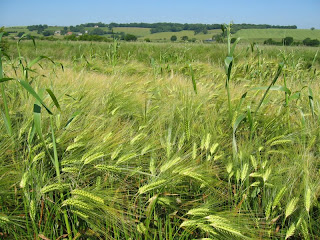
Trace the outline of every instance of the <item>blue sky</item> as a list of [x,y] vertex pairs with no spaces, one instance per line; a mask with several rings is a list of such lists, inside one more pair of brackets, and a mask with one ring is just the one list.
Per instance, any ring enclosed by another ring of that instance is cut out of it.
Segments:
[[235,23],[247,23],[281,25],[296,25],[300,28],[309,28],[314,27],[320,30],[320,0],[269,0],[265,1],[255,0],[230,0],[226,1],[218,0],[135,0],[89,0],[91,1],[80,0],[1,0],[0,26],[22,26],[40,24],[63,26],[75,25],[83,23],[94,22],[101,22],[105,23],[116,22],[120,23],[139,22],[168,22],[191,23],[228,23],[232,21]]

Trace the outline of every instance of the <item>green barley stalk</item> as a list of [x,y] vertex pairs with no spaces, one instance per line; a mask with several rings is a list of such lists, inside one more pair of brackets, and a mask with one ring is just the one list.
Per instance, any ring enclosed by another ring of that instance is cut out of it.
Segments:
[[231,100],[230,85],[231,73],[234,57],[233,58],[233,53],[237,44],[240,40],[238,37],[231,48],[231,24],[230,24],[226,26],[222,26],[222,32],[227,31],[227,42],[228,54],[224,61],[225,65],[225,70],[227,78],[226,79],[225,87],[227,91],[228,102],[229,116],[230,120],[232,120],[232,109]]
[[[50,116],[50,122],[52,137],[53,148],[54,156],[54,164],[56,172],[57,178],[58,178],[58,182],[61,183],[60,168],[60,164],[58,158],[56,143],[56,141],[54,131],[54,127],[53,118],[54,117]],[[67,213],[66,209],[63,209],[62,211],[64,218],[67,230],[69,240],[73,239],[72,238],[72,234],[71,229],[69,222]],[[60,198],[63,203],[64,200],[64,195],[61,191],[60,193]],[[59,106],[58,104],[57,107]]]
[[193,87],[195,93],[197,94],[197,89],[196,82],[193,69],[191,64],[189,64],[189,67],[191,75]]
[[256,109],[255,114],[256,115],[263,102],[271,87],[275,84],[279,77],[281,73],[284,66],[284,63],[279,63],[277,72],[273,80],[268,87],[265,92],[263,96]]

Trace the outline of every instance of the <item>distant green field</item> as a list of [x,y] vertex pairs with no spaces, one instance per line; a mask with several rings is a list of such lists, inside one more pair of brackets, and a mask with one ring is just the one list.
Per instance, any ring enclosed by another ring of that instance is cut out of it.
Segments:
[[193,30],[185,30],[184,31],[176,32],[165,32],[150,34],[146,35],[145,38],[149,38],[152,40],[170,40],[171,36],[176,35],[179,41],[183,36],[188,36],[189,39],[196,38],[197,40],[201,40],[212,39],[212,36],[221,32],[221,30],[211,30],[206,34],[201,33],[195,35]]
[[118,32],[123,32],[127,34],[132,34],[137,36],[138,37],[144,37],[149,34],[150,34],[150,28],[144,28],[128,27],[116,27],[112,29],[115,33]]
[[320,40],[320,30],[297,29],[242,29],[237,32],[234,36],[237,37],[241,37],[241,38],[246,40],[263,41],[263,40],[271,38],[275,40],[280,40],[286,37],[293,37],[295,41],[301,41],[305,39],[305,38],[318,39]]
[[186,30],[178,32],[163,32],[151,34],[150,32],[150,28],[142,28],[122,27],[116,27],[112,29],[115,32],[123,32],[127,34],[132,34],[137,36],[139,40],[145,40],[143,39],[148,38],[151,40],[157,41],[166,40],[170,40],[171,36],[176,35],[179,41],[183,36],[188,36],[189,39],[195,38],[198,40],[202,40],[211,39],[213,35],[215,35],[221,33],[221,30],[209,30],[207,34],[200,33],[195,35],[193,30]]
[[[9,32],[10,37],[11,36],[15,36],[20,32],[24,32],[28,34],[31,34],[32,32],[27,29],[26,27],[20,26],[18,27],[13,27],[5,28],[5,31]],[[31,35],[37,35],[37,32],[35,30],[33,33],[36,33]]]

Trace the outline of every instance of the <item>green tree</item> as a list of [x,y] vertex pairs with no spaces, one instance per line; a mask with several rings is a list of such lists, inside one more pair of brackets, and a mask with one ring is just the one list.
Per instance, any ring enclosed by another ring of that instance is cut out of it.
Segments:
[[66,35],[68,31],[64,29],[60,31],[61,35]]
[[170,40],[173,42],[177,40],[177,36],[176,35],[172,35],[174,36],[171,36]]
[[51,31],[47,30],[42,32],[43,36],[49,36],[54,35],[54,31]]
[[77,39],[76,35],[74,34],[67,36],[64,37],[65,41],[66,40],[76,41]]
[[[80,32],[85,29],[84,28],[84,27],[77,25],[78,26],[73,27],[75,26],[71,26],[69,27],[71,32]],[[99,34],[95,34],[93,35],[97,35]]]
[[189,37],[188,39],[188,36],[182,36],[181,39],[183,41],[188,41]]
[[272,38],[268,38],[270,39],[265,40],[264,43],[266,45],[273,45],[275,43]]
[[31,31],[37,30],[37,31],[40,35],[47,27],[48,29],[48,25],[44,24],[46,25],[35,25],[27,26],[27,28],[30,32]]
[[218,35],[214,35],[212,38],[212,40],[218,42],[219,43],[223,43],[224,39],[224,37],[220,34],[216,34]]
[[137,39],[138,38],[134,35],[130,34],[126,34],[124,38],[125,41],[136,41]]
[[91,32],[90,30],[90,35],[104,35],[105,33],[103,29],[99,28],[94,28]]
[[293,38],[291,37],[285,37],[282,41],[283,44],[287,46],[289,46],[293,44]]
[[313,39],[307,38],[303,40],[303,44],[307,46],[319,46],[320,42],[318,39]]

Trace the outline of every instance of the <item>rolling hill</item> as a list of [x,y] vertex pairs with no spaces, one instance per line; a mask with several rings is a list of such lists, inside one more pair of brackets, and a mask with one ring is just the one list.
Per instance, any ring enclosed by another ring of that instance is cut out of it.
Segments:
[[[320,30],[300,29],[241,29],[234,34],[233,37],[240,37],[242,40],[242,42],[262,42],[267,39],[271,38],[276,41],[280,41],[286,37],[293,37],[294,41],[302,41],[306,38],[316,39],[320,40]],[[211,39],[215,35],[221,34],[221,29],[209,30],[207,34],[202,33],[195,34],[193,30],[185,30],[177,32],[161,32],[150,34],[150,28],[132,27],[114,27],[113,30],[114,33],[122,33],[136,35],[139,41],[143,41],[147,38],[152,41],[156,41],[161,42],[170,41],[171,36],[176,35],[179,42],[183,36],[187,36],[190,41],[192,39],[200,41]],[[43,36],[35,31],[30,32],[26,27],[21,26],[17,27],[13,27],[5,28],[5,31],[9,32],[11,37],[15,37],[19,32],[25,32],[26,34],[30,34],[34,36]],[[48,30],[60,30],[64,27],[57,27],[49,26]],[[86,27],[85,29],[90,31],[94,29],[93,27]],[[100,27],[105,31],[111,31],[106,27]],[[112,34],[105,34],[104,37],[112,37]]]
[[254,41],[263,41],[263,40],[271,38],[275,40],[280,40],[286,37],[292,37],[296,41],[301,41],[305,39],[306,38],[316,39],[320,40],[320,30],[298,29],[241,29],[233,36],[242,38],[243,40]]

